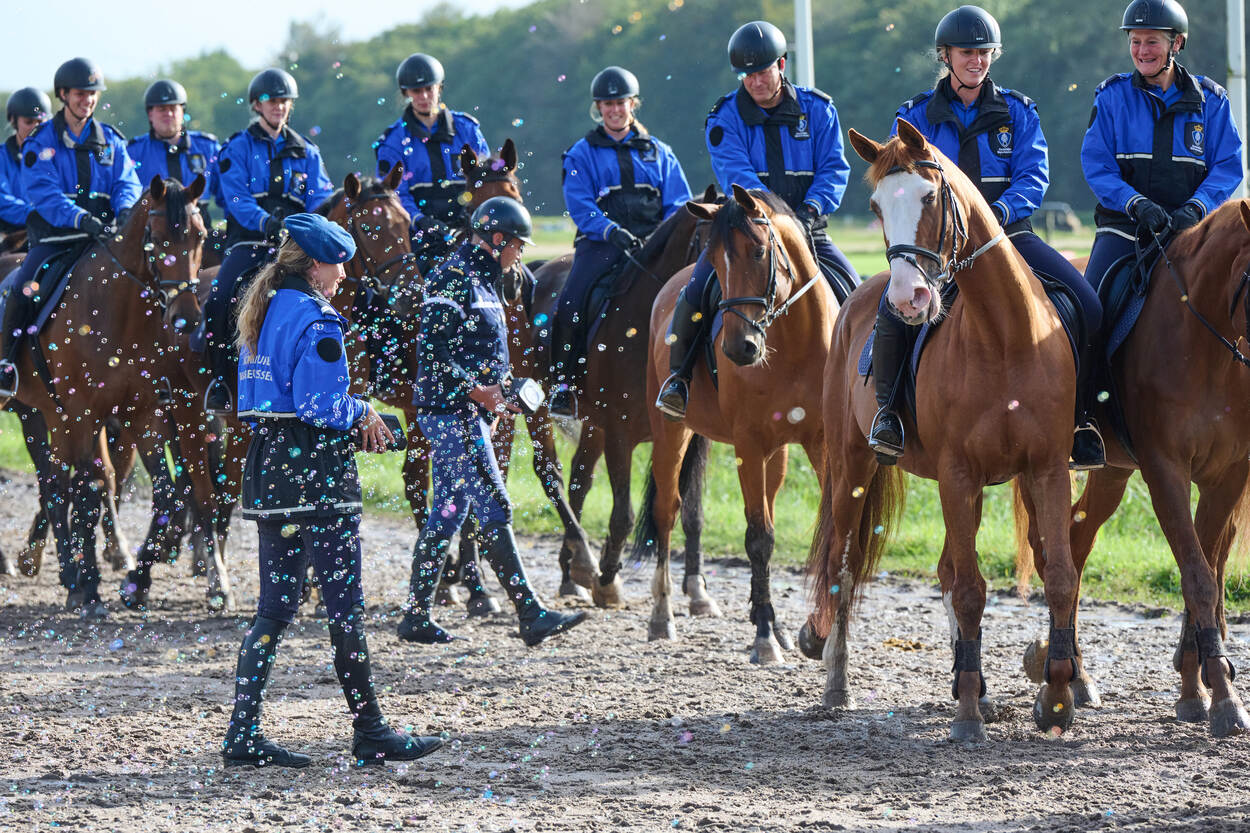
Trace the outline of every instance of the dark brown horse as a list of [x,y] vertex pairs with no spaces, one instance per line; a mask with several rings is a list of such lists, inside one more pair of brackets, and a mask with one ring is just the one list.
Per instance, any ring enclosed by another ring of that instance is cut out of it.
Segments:
[[[1166,259],[1156,264],[1141,316],[1113,360],[1112,371],[1117,396],[1121,397],[1132,454],[1118,441],[1108,443],[1108,467],[1090,473],[1085,490],[1072,510],[1071,545],[1079,580],[1100,528],[1119,506],[1131,473],[1138,468],[1149,490],[1157,518],[1179,567],[1186,614],[1173,664],[1180,675],[1180,697],[1174,707],[1178,721],[1208,723],[1212,736],[1223,737],[1250,732],[1250,719],[1232,683],[1232,664],[1224,655],[1222,640],[1228,633],[1224,613],[1225,566],[1236,534],[1247,522],[1246,486],[1250,468],[1250,361],[1236,349],[1250,337],[1250,200],[1226,203],[1197,226],[1179,235],[1166,250]],[[1046,570],[1046,554],[1036,545],[1032,550],[1038,571]],[[1191,513],[1191,483],[1199,487],[1197,513]],[[1102,425],[1110,425],[1110,413],[1101,414]]]
[[[19,401],[42,412],[48,425],[53,456],[53,487],[56,498],[47,506],[60,559],[62,585],[71,588],[70,604],[81,605],[88,616],[105,613],[98,595],[99,572],[95,555],[94,529],[112,474],[101,437],[106,421],[115,420],[141,448],[156,441],[147,430],[157,409],[159,384],[170,371],[169,332],[196,326],[200,313],[194,290],[206,230],[195,203],[205,187],[201,176],[185,189],[177,183],[156,177],[136,204],[117,239],[92,245],[71,269],[67,289],[36,341],[37,355],[48,373],[38,373],[35,353],[23,350],[18,363],[20,378]],[[228,577],[213,574],[214,587],[228,594]]]
[[[652,587],[654,605],[649,625],[649,639],[675,638],[669,563],[669,540],[680,507],[679,476],[690,439],[696,435],[734,445],[747,522],[745,548],[751,565],[750,618],[757,628],[750,660],[763,664],[781,661],[770,592],[769,565],[774,545],[774,503],[785,476],[789,443],[801,444],[817,472],[823,469],[824,435],[819,415],[822,374],[838,305],[793,214],[778,197],[766,191],[747,191],[735,185],[732,199],[722,206],[688,203],[690,214],[712,223],[706,256],[715,265],[723,296],[724,324],[715,343],[721,357],[715,383],[705,362],[700,362],[691,382],[689,407],[684,422],[671,422],[653,407],[648,408],[653,439],[652,478],[639,527],[639,549],[656,550],[657,562]],[[653,403],[669,370],[668,334],[677,298],[689,279],[690,269],[684,269],[671,279],[656,297],[651,320],[646,402]],[[683,584],[702,590],[702,578],[688,573]]]
[[[950,619],[956,671],[951,693],[959,699],[951,739],[980,740],[986,736],[979,701],[985,692],[980,666],[980,635],[986,592],[975,546],[984,486],[1017,477],[1033,524],[1046,548],[1046,595],[1052,623],[1047,676],[1035,702],[1034,717],[1039,729],[1061,732],[1072,724],[1077,576],[1069,548],[1067,521],[1071,492],[1067,467],[1076,381],[1073,357],[1061,322],[1026,263],[1006,241],[1000,225],[971,182],[909,123],[899,120],[897,136],[882,146],[852,130],[849,137],[857,153],[872,164],[866,178],[873,191],[871,206],[881,220],[891,269],[858,287],[841,310],[825,372],[823,407],[827,448],[820,517],[808,564],[816,610],[799,637],[806,654],[822,650],[828,672],[823,700],[828,707],[847,704],[846,641],[848,614],[867,580],[872,577],[902,503],[902,479],[898,467],[880,466],[865,439],[877,408],[872,386],[857,372],[859,353],[873,330],[882,289],[901,318],[913,323],[946,319],[931,335],[919,367],[915,388],[915,415],[904,419],[909,444],[899,466],[914,474],[937,480],[946,532],[938,569],[944,603]],[[960,292],[947,310],[939,292],[953,279]]]
[[[679,270],[695,261],[703,248],[707,224],[684,208],[673,213],[648,238],[644,246],[616,278],[618,290],[610,300],[586,357],[585,391],[579,398],[579,414],[583,419],[578,446],[570,465],[569,502],[576,520],[566,528],[560,559],[564,575],[563,591],[571,583],[567,564],[581,562],[586,546],[579,519],[599,459],[605,458],[613,498],[609,526],[597,568],[599,575],[592,588],[592,599],[602,608],[622,605],[621,556],[635,520],[630,491],[633,450],[651,439],[651,399],[647,399],[645,370],[639,356],[649,342],[652,304],[665,282]],[[682,494],[687,570],[694,578],[683,588],[691,598],[691,612],[697,615],[720,615],[715,602],[707,594],[700,575],[701,501],[702,483],[694,463]],[[532,317],[536,330],[548,329],[572,263],[571,252],[549,261],[536,271]],[[545,339],[531,335],[521,351],[527,372],[545,379],[549,371]],[[557,459],[554,443],[549,430],[540,442],[535,437],[535,463]],[[703,196],[703,203],[715,202],[716,190],[710,186]],[[546,419],[546,409],[537,416]]]

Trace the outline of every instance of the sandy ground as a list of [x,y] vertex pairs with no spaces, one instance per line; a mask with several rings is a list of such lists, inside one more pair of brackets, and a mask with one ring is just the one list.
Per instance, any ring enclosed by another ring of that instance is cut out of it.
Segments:
[[[254,529],[240,523],[232,540],[239,609],[234,615],[210,615],[185,562],[159,571],[150,612],[143,616],[116,609],[110,622],[89,628],[63,610],[53,561],[36,578],[0,577],[0,742],[0,830],[164,831],[169,830],[673,830],[1250,830],[1250,738],[1215,742],[1201,726],[1177,724],[1172,715],[1176,676],[1169,665],[1179,620],[1173,613],[1090,603],[1082,611],[1087,666],[1102,688],[1104,708],[1080,711],[1073,731],[1058,741],[1038,735],[1028,714],[1035,690],[1021,672],[1021,652],[1044,626],[1044,607],[999,594],[986,609],[984,660],[989,689],[1003,712],[980,747],[947,742],[951,654],[938,595],[930,585],[886,578],[875,585],[850,638],[856,707],[832,712],[819,707],[824,670],[794,653],[784,665],[762,668],[748,664],[747,572],[740,564],[711,564],[708,585],[726,613],[722,620],[679,618],[675,643],[646,642],[650,569],[627,572],[628,610],[595,613],[584,626],[536,650],[521,645],[512,615],[471,623],[456,609],[441,620],[472,641],[450,649],[402,645],[393,634],[415,531],[404,519],[370,517],[364,527],[371,638],[383,709],[397,723],[450,738],[444,750],[411,765],[355,769],[348,758],[350,723],[331,668],[327,630],[309,609],[284,642],[267,700],[266,734],[315,756],[305,771],[221,769],[219,755],[237,646],[256,592]],[[12,552],[23,538],[33,500],[30,481],[17,475],[1,490],[0,545]],[[773,578],[779,620],[792,631],[807,609],[801,575],[779,571]],[[555,541],[525,541],[532,576],[549,597],[556,590]],[[1234,624],[1230,652],[1245,667],[1250,624]],[[137,544],[143,511],[133,502],[123,511],[128,531]],[[110,589],[121,576],[105,571]]]

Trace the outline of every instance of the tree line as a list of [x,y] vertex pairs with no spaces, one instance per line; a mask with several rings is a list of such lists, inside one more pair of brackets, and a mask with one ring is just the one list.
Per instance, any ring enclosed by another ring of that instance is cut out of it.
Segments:
[[[589,84],[596,71],[614,63],[634,71],[641,81],[643,103],[638,116],[650,131],[674,147],[696,195],[713,179],[703,138],[704,117],[713,104],[739,83],[727,64],[726,43],[736,26],[751,19],[768,18],[793,37],[792,2],[732,0],[540,0],[525,7],[469,18],[449,2],[438,6],[417,23],[398,25],[367,41],[346,42],[331,28],[295,22],[272,62],[293,72],[301,90],[291,124],[319,145],[335,182],[351,171],[374,172],[373,141],[401,112],[402,100],[393,80],[397,64],[412,51],[436,55],[446,67],[445,103],[478,117],[493,147],[512,136],[521,150],[527,201],[538,214],[562,213],[560,154],[594,125],[589,116]],[[1095,201],[1080,172],[1079,151],[1096,86],[1110,74],[1132,70],[1124,36],[1118,31],[1124,0],[981,0],[1001,23],[1006,50],[992,70],[991,78],[1036,100],[1050,148],[1051,188],[1047,198],[1071,202],[1078,210],[1092,210]],[[931,87],[937,74],[931,43],[936,22],[957,0],[843,0],[814,4],[815,84],[832,96],[843,125],[879,139],[888,133],[898,104]],[[177,61],[152,78],[110,79],[101,115],[131,136],[147,130],[141,94],[154,77],[174,77],[188,89],[190,125],[226,138],[247,125],[246,85],[258,67],[245,67],[225,52],[215,51]],[[1187,0],[1192,45],[1180,55],[1186,67],[1223,83],[1227,74],[1224,0]],[[867,193],[860,180],[865,167],[847,146],[853,172],[843,212],[865,215]]]

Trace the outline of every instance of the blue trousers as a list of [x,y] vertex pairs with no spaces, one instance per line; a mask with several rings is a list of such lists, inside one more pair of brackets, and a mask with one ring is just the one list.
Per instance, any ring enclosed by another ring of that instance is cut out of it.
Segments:
[[1101,232],[1096,235],[1084,276],[1088,285],[1096,291],[1109,268],[1120,258],[1135,253],[1135,242],[1111,232]]
[[584,308],[589,292],[596,281],[624,258],[624,253],[614,246],[606,242],[581,238],[574,243],[574,258],[564,286],[561,291],[556,313],[557,325],[567,333],[586,323],[577,318]]
[[[846,256],[832,242],[826,234],[819,231],[812,235],[813,246],[815,250],[819,267],[833,290],[840,305],[852,290],[861,282],[857,272]],[[696,305],[700,305],[709,280],[715,271],[704,250],[697,262],[685,290],[687,302]]]
[[290,624],[297,611],[309,562],[316,571],[330,622],[335,623],[347,617],[354,606],[363,606],[363,591],[361,585],[361,547],[359,535],[360,515],[338,515],[326,517],[262,520],[258,521],[260,590],[257,611],[259,615]]
[[417,414],[416,421],[431,447],[433,494],[426,523],[420,534],[429,548],[427,552],[439,551],[436,546],[448,540],[462,527],[471,507],[480,528],[512,522],[512,506],[494,452],[488,423],[481,417],[476,407],[470,405],[449,414]]

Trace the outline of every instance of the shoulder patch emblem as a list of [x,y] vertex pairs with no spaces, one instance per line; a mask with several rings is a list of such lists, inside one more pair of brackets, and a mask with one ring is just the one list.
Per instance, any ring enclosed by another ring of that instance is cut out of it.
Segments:
[[316,344],[316,350],[320,358],[329,363],[337,362],[343,354],[342,344],[338,339],[330,336],[326,336],[318,340]]

